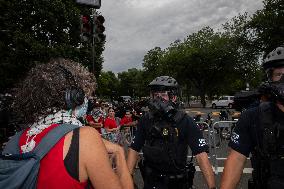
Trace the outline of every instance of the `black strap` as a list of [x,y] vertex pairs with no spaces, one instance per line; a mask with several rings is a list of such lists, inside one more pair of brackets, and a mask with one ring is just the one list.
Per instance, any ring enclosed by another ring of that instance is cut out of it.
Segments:
[[70,176],[71,176],[78,181],[79,181],[79,128],[75,128],[77,129],[74,129],[73,134],[71,141],[71,143],[67,154],[64,160],[64,164],[66,169]]
[[274,111],[274,107],[272,103],[268,102],[264,102],[260,104],[260,118],[259,116],[260,122],[260,126],[263,132],[263,139],[262,144],[259,145],[265,155],[268,155],[269,157],[270,153],[276,153],[277,147],[276,149],[277,144],[276,137]]

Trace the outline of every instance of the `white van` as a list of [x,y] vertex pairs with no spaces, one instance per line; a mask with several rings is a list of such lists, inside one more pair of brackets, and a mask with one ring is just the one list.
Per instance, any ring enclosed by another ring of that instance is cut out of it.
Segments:
[[234,100],[234,96],[223,96],[221,97],[217,100],[212,101],[212,106],[210,106],[214,109],[218,107],[225,107],[232,108],[233,106]]
[[120,96],[123,101],[126,102],[131,102],[132,100],[133,99],[129,96]]

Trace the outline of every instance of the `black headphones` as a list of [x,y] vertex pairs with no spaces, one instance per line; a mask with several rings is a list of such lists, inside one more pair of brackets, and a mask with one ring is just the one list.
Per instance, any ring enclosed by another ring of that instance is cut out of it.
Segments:
[[65,78],[66,78],[70,85],[70,88],[66,89],[65,94],[65,100],[67,109],[72,109],[79,105],[83,104],[85,96],[83,89],[78,87],[73,75],[72,74],[71,72],[61,65],[58,65],[58,67],[62,73],[63,73]]

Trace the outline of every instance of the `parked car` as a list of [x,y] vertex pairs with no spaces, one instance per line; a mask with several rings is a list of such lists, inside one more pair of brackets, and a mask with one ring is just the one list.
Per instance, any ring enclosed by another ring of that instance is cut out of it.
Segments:
[[234,100],[234,96],[223,96],[221,97],[217,100],[212,101],[212,103],[211,107],[214,109],[220,107],[224,107],[233,108]]
[[133,99],[129,96],[120,96],[120,101],[125,102],[131,102],[132,100]]

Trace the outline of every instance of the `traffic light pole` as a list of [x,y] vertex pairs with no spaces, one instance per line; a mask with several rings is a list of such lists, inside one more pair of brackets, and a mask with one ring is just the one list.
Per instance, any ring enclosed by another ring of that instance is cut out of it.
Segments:
[[[92,69],[94,76],[95,74],[95,34],[93,31],[92,38]],[[96,13],[95,8],[92,8],[92,14],[93,18],[92,21],[94,18]]]

